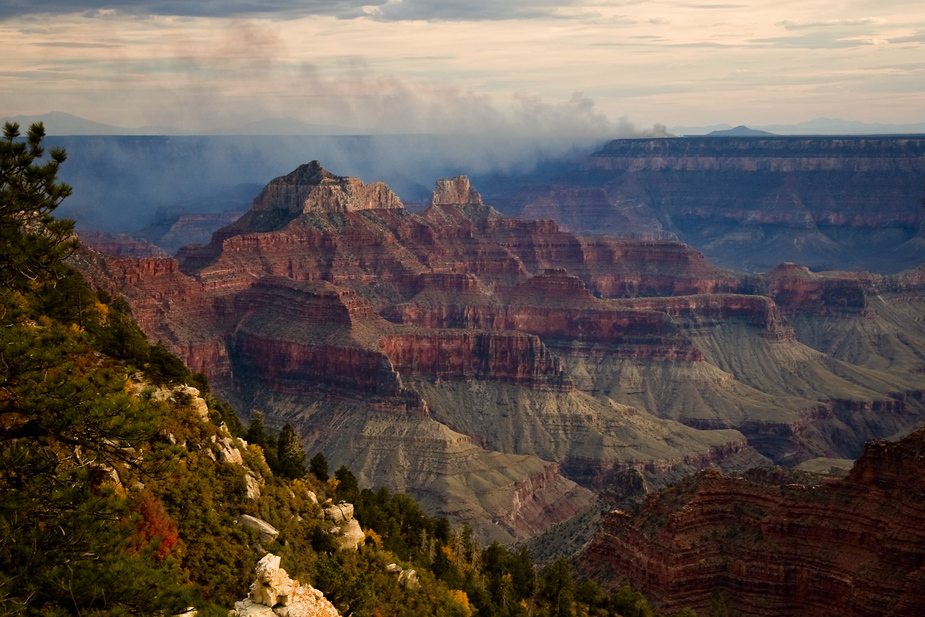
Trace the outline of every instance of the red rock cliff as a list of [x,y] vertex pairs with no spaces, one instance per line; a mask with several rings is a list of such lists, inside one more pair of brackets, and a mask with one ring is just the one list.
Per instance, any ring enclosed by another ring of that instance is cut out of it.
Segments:
[[744,616],[781,617],[800,614],[809,617],[914,617],[920,615],[925,599],[925,427],[899,442],[871,442],[847,479],[814,485],[759,483],[707,471],[649,498],[638,514],[614,512],[606,517],[603,531],[577,560],[582,571],[605,578],[608,586],[629,582],[669,613],[686,605],[706,613],[714,589],[726,590],[736,613]]

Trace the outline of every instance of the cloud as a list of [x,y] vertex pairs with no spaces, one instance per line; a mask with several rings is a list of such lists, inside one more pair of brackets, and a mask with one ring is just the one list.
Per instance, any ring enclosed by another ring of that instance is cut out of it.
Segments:
[[370,10],[370,15],[384,21],[422,20],[431,21],[475,21],[525,19],[558,16],[558,9],[573,6],[577,0],[506,0],[502,2],[495,0],[391,0]]
[[776,24],[784,27],[789,30],[805,29],[812,28],[840,27],[847,27],[886,23],[886,19],[871,17],[867,17],[856,19],[834,19],[809,21],[784,20]]
[[[475,21],[521,19],[558,16],[558,9],[574,6],[579,0],[507,0],[501,3],[494,0],[152,0],[43,0],[15,1],[0,3],[0,20],[26,15],[83,13],[92,15],[104,11],[114,11],[126,14],[195,17],[238,17],[252,15],[269,16],[286,19],[312,15],[326,15],[347,19],[368,16],[385,21],[422,20],[433,21]],[[622,6],[636,2],[616,2],[613,6]]]
[[372,128],[392,133],[434,133],[480,135],[488,139],[503,141],[510,138],[555,142],[568,141],[579,142],[613,136],[627,129],[627,123],[615,124],[596,109],[594,100],[577,91],[568,100],[551,102],[540,97],[522,93],[499,105],[488,96],[446,84],[378,76],[364,66],[358,65],[348,73],[328,78],[312,67],[306,67],[298,87],[300,91],[313,94],[305,101],[305,106],[312,108],[319,122],[359,128]]
[[363,7],[377,4],[386,0],[152,0],[41,0],[15,1],[0,2],[0,20],[26,15],[83,13],[92,15],[102,11],[114,11],[127,14],[197,17],[231,17],[249,15],[273,15],[284,18],[312,15],[329,15],[344,18],[364,16]]
[[888,39],[889,43],[897,44],[908,43],[925,43],[925,30],[919,30],[916,34],[907,36]]
[[749,43],[762,47],[796,48],[809,49],[832,49],[856,47],[864,44],[861,39],[853,38],[844,38],[839,35],[822,32],[817,32],[804,35],[788,37],[774,37],[750,39]]
[[34,43],[35,46],[40,47],[78,48],[116,48],[120,45],[113,44],[97,43],[75,42],[69,42],[64,41],[60,42],[50,42]]

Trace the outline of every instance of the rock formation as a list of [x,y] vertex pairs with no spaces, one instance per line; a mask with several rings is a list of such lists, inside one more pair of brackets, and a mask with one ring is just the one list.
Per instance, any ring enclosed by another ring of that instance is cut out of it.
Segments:
[[810,617],[912,617],[920,614],[925,596],[925,427],[897,442],[871,442],[844,481],[804,475],[780,485],[772,476],[765,480],[728,477],[709,470],[650,497],[637,513],[614,511],[605,518],[603,530],[578,559],[578,569],[614,587],[627,582],[641,591],[662,610],[670,613],[687,605],[706,613],[715,589],[726,591],[737,615],[767,617],[799,615]]
[[339,548],[356,550],[365,540],[365,535],[358,522],[354,518],[354,504],[343,503],[325,506],[322,511],[324,518],[330,520],[336,525],[330,532],[336,536],[335,543]]
[[547,220],[513,220],[484,204],[464,176],[438,182],[431,204],[421,214],[408,213],[385,187],[334,176],[312,163],[270,183],[247,215],[215,233],[210,245],[185,247],[176,258],[115,259],[84,251],[73,260],[95,285],[125,294],[139,324],[151,339],[164,341],[242,410],[263,409],[269,423],[293,425],[309,450],[322,451],[335,465],[348,464],[363,485],[384,485],[414,494],[431,513],[469,520],[485,538],[507,541],[536,533],[582,510],[591,501],[588,488],[603,489],[627,470],[637,470],[655,488],[709,465],[735,471],[771,461],[793,465],[816,457],[855,458],[866,441],[907,430],[925,419],[925,362],[917,350],[925,347],[921,298],[925,276],[920,270],[894,275],[813,273],[792,265],[752,278],[716,267],[691,248],[675,241],[575,236]]
[[280,557],[268,553],[258,563],[255,570],[256,576],[247,599],[236,603],[232,615],[237,617],[339,617],[340,614],[332,604],[326,600],[321,592],[308,585],[302,586],[298,580],[291,579],[280,566]]
[[471,187],[469,180],[466,176],[457,176],[451,179],[442,179],[437,181],[435,188],[430,201],[430,206],[451,205],[469,205],[478,206],[482,205],[482,199],[478,192]]
[[245,514],[241,514],[240,519],[241,525],[249,529],[252,529],[258,532],[262,543],[270,543],[278,537],[279,531],[264,520]]
[[117,257],[136,258],[163,258],[168,257],[168,253],[158,246],[146,240],[137,238],[127,234],[112,234],[104,232],[86,231],[78,231],[77,235],[83,244],[103,253]]
[[571,230],[585,234],[608,234],[654,238],[671,234],[705,253],[712,261],[741,270],[768,271],[782,261],[792,261],[818,269],[859,268],[891,273],[916,265],[925,259],[921,178],[925,168],[925,140],[920,137],[767,137],[699,137],[614,140],[588,158],[577,171],[558,177],[550,185],[526,188],[516,197],[507,199],[504,212],[534,218],[555,218]]

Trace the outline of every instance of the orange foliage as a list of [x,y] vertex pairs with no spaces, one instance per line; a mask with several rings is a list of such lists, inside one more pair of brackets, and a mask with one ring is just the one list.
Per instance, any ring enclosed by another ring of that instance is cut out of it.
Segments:
[[162,503],[151,495],[146,493],[138,499],[132,509],[136,513],[140,515],[134,534],[129,539],[130,546],[129,550],[130,554],[139,552],[153,543],[157,543],[156,555],[159,560],[169,555],[179,538],[176,526],[164,509]]

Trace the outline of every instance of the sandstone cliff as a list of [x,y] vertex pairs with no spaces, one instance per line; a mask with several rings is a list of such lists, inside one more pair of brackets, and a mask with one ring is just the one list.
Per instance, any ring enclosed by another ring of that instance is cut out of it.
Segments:
[[726,591],[737,614],[746,616],[869,617],[877,616],[914,617],[925,603],[925,491],[925,429],[920,429],[899,442],[871,442],[846,479],[809,482],[778,484],[727,477],[710,470],[651,497],[637,513],[613,512],[605,518],[603,531],[578,559],[579,569],[614,586],[628,581],[666,612],[689,606],[708,612],[714,589]]

